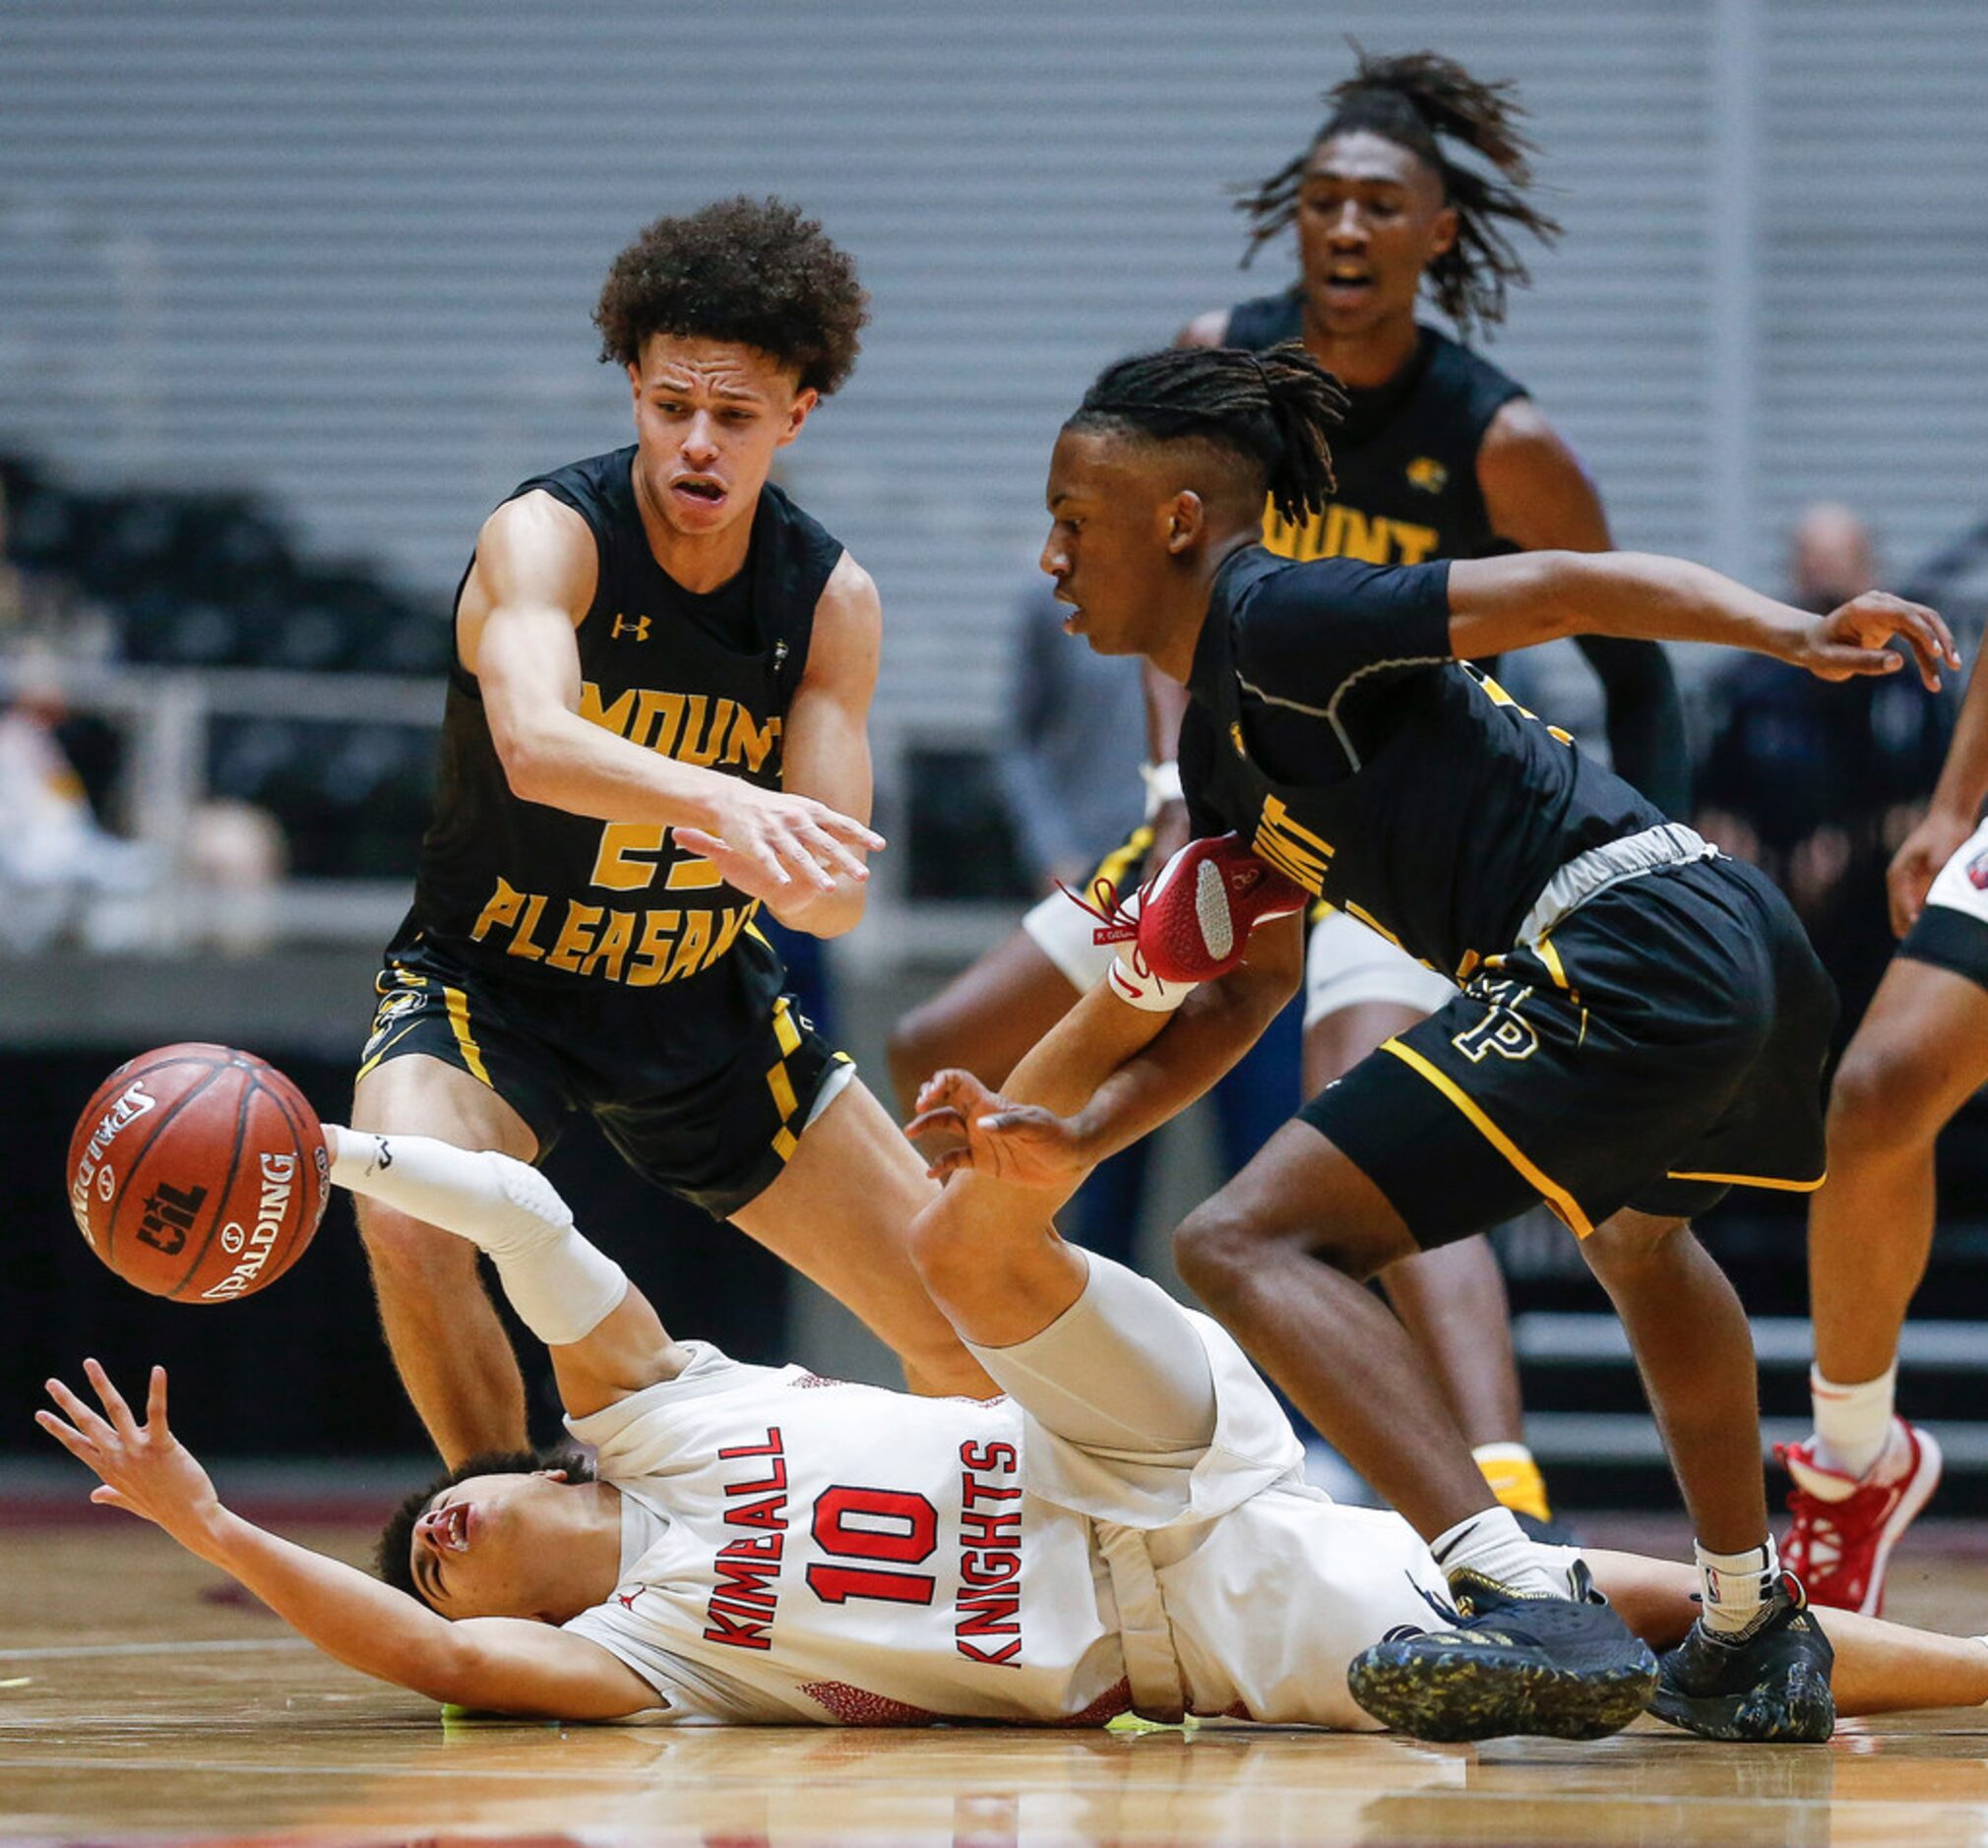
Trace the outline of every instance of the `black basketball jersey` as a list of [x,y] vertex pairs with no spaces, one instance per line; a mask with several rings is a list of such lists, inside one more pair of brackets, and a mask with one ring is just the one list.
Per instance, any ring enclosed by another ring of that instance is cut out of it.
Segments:
[[[1297,526],[1267,508],[1263,543],[1276,555],[1299,560],[1343,556],[1378,564],[1415,564],[1434,559],[1483,556],[1512,547],[1493,527],[1477,478],[1477,457],[1485,432],[1503,404],[1526,395],[1523,387],[1478,355],[1431,327],[1420,326],[1418,350],[1402,370],[1381,387],[1352,390],[1346,421],[1331,437],[1336,491],[1322,512]],[[1231,308],[1225,343],[1257,350],[1303,337],[1303,296],[1297,287]]]
[[1463,981],[1485,956],[1513,949],[1522,923],[1553,873],[1583,852],[1663,822],[1655,807],[1512,700],[1480,669],[1455,661],[1449,645],[1449,563],[1381,568],[1346,560],[1289,562],[1250,545],[1220,567],[1194,658],[1178,758],[1195,835],[1237,830],[1261,857],[1450,977]]
[[[475,680],[457,660],[450,674],[436,804],[423,845],[409,925],[492,975],[539,983],[669,984],[726,1002],[712,1024],[736,1012],[740,1023],[763,1016],[783,980],[778,956],[751,923],[759,902],[722,882],[714,863],[682,850],[661,826],[600,822],[518,798],[508,787]],[[575,632],[582,671],[580,716],[645,748],[773,788],[780,786],[783,719],[807,659],[816,603],[843,548],[772,484],[759,496],[746,565],[727,585],[703,595],[684,589],[656,564],[634,497],[633,446],[526,480],[508,499],[540,489],[578,512],[593,533],[599,562],[595,596]]]

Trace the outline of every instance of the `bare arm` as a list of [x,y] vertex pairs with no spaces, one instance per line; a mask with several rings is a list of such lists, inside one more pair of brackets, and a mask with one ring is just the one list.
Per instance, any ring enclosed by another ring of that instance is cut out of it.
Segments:
[[[1578,456],[1530,400],[1517,399],[1498,411],[1480,446],[1476,470],[1493,529],[1525,550],[1607,551],[1613,543],[1601,498]],[[1681,812],[1690,799],[1690,770],[1681,704],[1671,664],[1659,644],[1644,640],[1582,634],[1575,639],[1602,686],[1607,733],[1615,769],[1668,813]]]
[[972,1173],[1066,1199],[1094,1165],[1167,1121],[1207,1091],[1247,1052],[1297,988],[1303,965],[1302,918],[1296,914],[1260,923],[1250,938],[1248,959],[1226,976],[1200,985],[1172,1015],[1145,1014],[1120,1002],[1103,983],[1085,997],[1021,1062],[999,1097],[963,1071],[941,1072],[924,1085],[907,1135],[948,1134],[960,1141],[933,1158],[930,1172],[943,1177]]
[[1940,668],[1959,665],[1948,629],[1935,612],[1881,592],[1871,592],[1821,618],[1748,589],[1702,565],[1648,554],[1557,551],[1455,562],[1449,567],[1450,640],[1454,655],[1465,661],[1582,633],[1667,641],[1714,643],[1770,654],[1829,680],[1896,671],[1904,660],[1884,646],[1895,636],[1908,644],[1928,689],[1938,691]]
[[1976,661],[1946,760],[1925,817],[1898,849],[1888,872],[1888,894],[1894,931],[1901,937],[1917,919],[1934,877],[1976,828],[1983,800],[1988,797],[1988,676]]
[[124,1398],[93,1360],[84,1366],[103,1407],[101,1416],[59,1381],[46,1386],[67,1419],[39,1410],[36,1421],[102,1479],[91,1499],[157,1523],[187,1550],[234,1577],[313,1644],[345,1665],[435,1699],[491,1710],[574,1719],[614,1719],[662,1704],[648,1684],[600,1646],[546,1624],[517,1619],[449,1620],[351,1567],[268,1533],[222,1507],[204,1469],[167,1428],[165,1370],[153,1368],[145,1424],[138,1424]]
[[[785,717],[782,746],[783,787],[790,793],[815,800],[829,810],[867,825],[872,812],[873,776],[867,722],[879,671],[882,632],[881,602],[870,576],[845,551],[818,600],[805,672]],[[865,903],[866,848],[860,840],[850,845],[847,856],[825,866],[834,879],[829,887],[802,886],[768,901],[768,908],[785,925],[826,939],[840,935],[860,921]],[[728,878],[734,869],[727,843],[679,830],[679,842],[715,859]]]
[[598,574],[593,539],[578,514],[540,491],[501,506],[487,521],[462,596],[458,624],[463,663],[477,679],[492,737],[511,788],[520,798],[604,821],[697,830],[730,844],[730,883],[768,901],[785,897],[796,881],[832,892],[839,877],[867,878],[860,854],[883,844],[863,823],[805,796],[763,791],[722,772],[675,761],[620,737],[581,715],[582,678],[575,629],[590,606]]

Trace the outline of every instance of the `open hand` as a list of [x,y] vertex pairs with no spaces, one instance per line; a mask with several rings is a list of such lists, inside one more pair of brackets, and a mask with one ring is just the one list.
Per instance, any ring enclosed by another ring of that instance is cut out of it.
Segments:
[[904,1131],[909,1139],[952,1138],[953,1144],[930,1158],[927,1173],[936,1179],[970,1170],[1015,1185],[1053,1190],[1072,1189],[1091,1165],[1073,1123],[1041,1107],[1014,1103],[963,1069],[946,1069],[927,1079],[916,1098],[917,1112]]
[[1935,809],[1929,811],[1900,845],[1887,872],[1887,891],[1892,928],[1902,939],[1922,911],[1929,887],[1947,861],[1974,832],[1976,825],[1972,817],[1954,817]]
[[677,826],[672,832],[679,847],[712,860],[727,885],[770,903],[791,900],[811,892],[833,893],[839,877],[863,883],[869,876],[863,855],[884,847],[883,838],[861,823],[808,796],[766,790],[727,777],[732,786],[719,797],[719,818],[714,832]]
[[68,1419],[42,1408],[34,1414],[38,1424],[102,1479],[90,1496],[93,1503],[125,1509],[156,1523],[182,1540],[219,1510],[217,1498],[208,1473],[169,1431],[166,1414],[166,1376],[163,1367],[152,1368],[145,1423],[138,1424],[127,1402],[95,1359],[84,1362],[84,1370],[103,1408],[101,1415],[59,1380],[46,1381],[46,1389]]
[[1904,666],[1904,657],[1885,646],[1895,637],[1905,643],[1916,659],[1923,684],[1932,692],[1940,691],[1942,667],[1957,669],[1962,664],[1946,622],[1933,610],[1882,591],[1870,591],[1845,603],[1805,631],[1790,659],[1824,680],[1840,681],[1856,676],[1889,674]]

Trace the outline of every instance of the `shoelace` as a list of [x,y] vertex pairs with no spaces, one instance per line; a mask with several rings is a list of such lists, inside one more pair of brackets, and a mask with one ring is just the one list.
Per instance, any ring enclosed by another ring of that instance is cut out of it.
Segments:
[[1798,1574],[1826,1576],[1840,1569],[1845,1551],[1842,1531],[1833,1510],[1835,1506],[1799,1489],[1790,1493],[1789,1506],[1793,1521],[1787,1544],[1788,1566]]
[[[1091,896],[1087,898],[1059,879],[1055,883],[1064,895],[1098,922],[1099,928],[1092,932],[1093,944],[1132,944],[1130,963],[1136,975],[1143,979],[1150,978],[1151,972],[1138,945],[1137,915],[1129,910],[1113,881],[1100,874],[1092,882]],[[1150,878],[1135,889],[1134,893],[1143,903],[1154,881]]]

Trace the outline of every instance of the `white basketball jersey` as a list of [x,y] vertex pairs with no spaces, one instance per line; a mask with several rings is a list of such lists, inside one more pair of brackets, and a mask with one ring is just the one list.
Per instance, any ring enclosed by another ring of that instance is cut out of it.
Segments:
[[1093,1548],[1089,1520],[1022,1490],[1023,1412],[1007,1400],[931,1399],[734,1362],[708,1344],[687,1343],[696,1358],[684,1374],[568,1425],[597,1449],[598,1474],[623,1492],[623,1561],[616,1594],[567,1627],[613,1651],[659,1691],[674,1717],[732,1722],[923,1723],[941,1717],[1089,1724],[1126,1709],[1130,1701],[1108,1579]]

